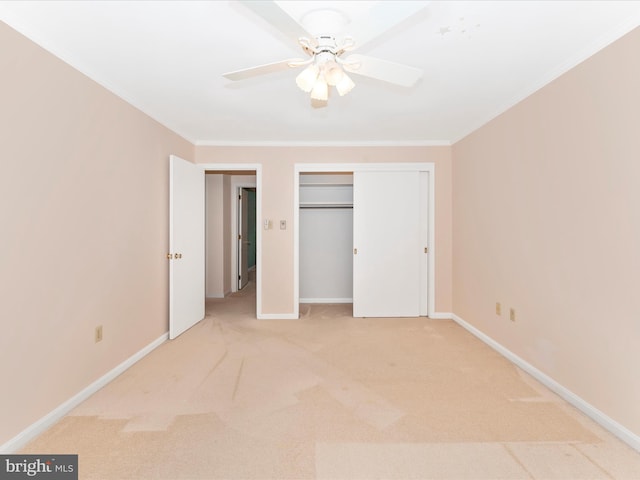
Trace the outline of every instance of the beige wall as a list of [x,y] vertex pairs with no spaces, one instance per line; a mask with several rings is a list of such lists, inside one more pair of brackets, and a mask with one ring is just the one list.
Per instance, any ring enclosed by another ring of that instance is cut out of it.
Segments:
[[[640,128],[640,29],[636,29],[454,146],[453,183],[453,284],[455,313],[636,434],[640,434],[640,376],[637,371],[640,348]],[[509,322],[508,313],[494,314],[497,300],[506,308],[515,307],[517,322]]]
[[[293,235],[293,207],[294,163],[346,163],[373,162],[382,163],[405,162],[434,162],[436,170],[436,220],[436,312],[450,312],[452,304],[451,247],[451,147],[212,147],[198,146],[196,150],[196,163],[257,163],[262,165],[263,178],[262,205],[263,219],[272,219],[275,227],[271,230],[262,230],[262,273],[262,288],[263,314],[294,314]],[[286,220],[289,227],[286,231],[277,228],[280,220]]]
[[[168,155],[172,153],[193,160],[194,147],[0,22],[0,141],[2,160],[0,179],[0,289],[1,293],[0,376],[3,385],[0,400],[0,446],[167,331],[168,305],[168,266],[165,257],[168,247]],[[104,340],[94,344],[94,327],[104,325]]]
[[[205,180],[206,203],[205,207],[206,215],[206,264],[205,268],[206,274],[206,296],[210,298],[223,298],[226,292],[225,287],[225,265],[229,263],[229,258],[225,256],[225,238],[229,242],[229,228],[225,221],[225,206],[228,206],[228,190],[225,197],[224,180],[225,174],[207,174]],[[227,285],[230,279],[226,278]]]

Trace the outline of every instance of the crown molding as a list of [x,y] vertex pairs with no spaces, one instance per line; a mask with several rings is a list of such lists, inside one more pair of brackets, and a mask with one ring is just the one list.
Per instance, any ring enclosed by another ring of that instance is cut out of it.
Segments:
[[203,140],[194,142],[196,147],[203,146],[232,147],[371,147],[375,146],[380,147],[413,147],[417,146],[421,147],[446,146],[450,146],[453,144],[448,140],[407,140],[367,141],[288,141],[284,140],[278,141],[252,141],[248,140],[242,141],[220,140],[214,141]]

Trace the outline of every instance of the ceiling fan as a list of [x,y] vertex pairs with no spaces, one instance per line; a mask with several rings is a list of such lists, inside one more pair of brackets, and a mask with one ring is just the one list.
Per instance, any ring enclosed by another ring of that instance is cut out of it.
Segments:
[[312,107],[325,107],[328,103],[330,87],[334,87],[341,97],[352,90],[355,84],[347,72],[405,87],[411,87],[420,79],[423,73],[421,69],[376,58],[357,54],[345,55],[357,47],[361,47],[396,25],[424,9],[428,1],[390,1],[376,2],[366,11],[366,15],[357,22],[352,22],[339,10],[331,8],[320,8],[309,11],[299,22],[274,1],[241,0],[240,2],[295,42],[301,47],[307,58],[295,58],[256,66],[223,74],[228,80],[237,81],[292,68],[306,67],[296,78],[297,85],[304,91],[310,94]]

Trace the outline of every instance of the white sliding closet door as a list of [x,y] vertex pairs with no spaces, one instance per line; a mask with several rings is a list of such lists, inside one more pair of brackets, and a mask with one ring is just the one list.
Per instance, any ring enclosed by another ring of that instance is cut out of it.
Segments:
[[204,318],[205,314],[205,177],[203,169],[199,166],[172,155],[170,159],[170,269],[170,338],[173,339]]
[[421,285],[424,289],[424,281],[421,277],[421,269],[424,262],[424,246],[422,241],[420,171],[391,172],[387,171],[354,171],[354,200],[353,223],[354,230],[353,295],[353,317],[409,317],[420,316],[421,309]]

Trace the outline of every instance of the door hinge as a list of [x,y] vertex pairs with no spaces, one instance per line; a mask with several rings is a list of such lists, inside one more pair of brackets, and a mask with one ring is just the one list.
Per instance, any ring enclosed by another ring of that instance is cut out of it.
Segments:
[[239,280],[241,280],[241,276],[239,274],[238,279]]
[[425,254],[428,253],[428,247],[426,247],[425,246],[424,251]]
[[242,238],[242,237],[239,233],[238,238],[240,241]]

